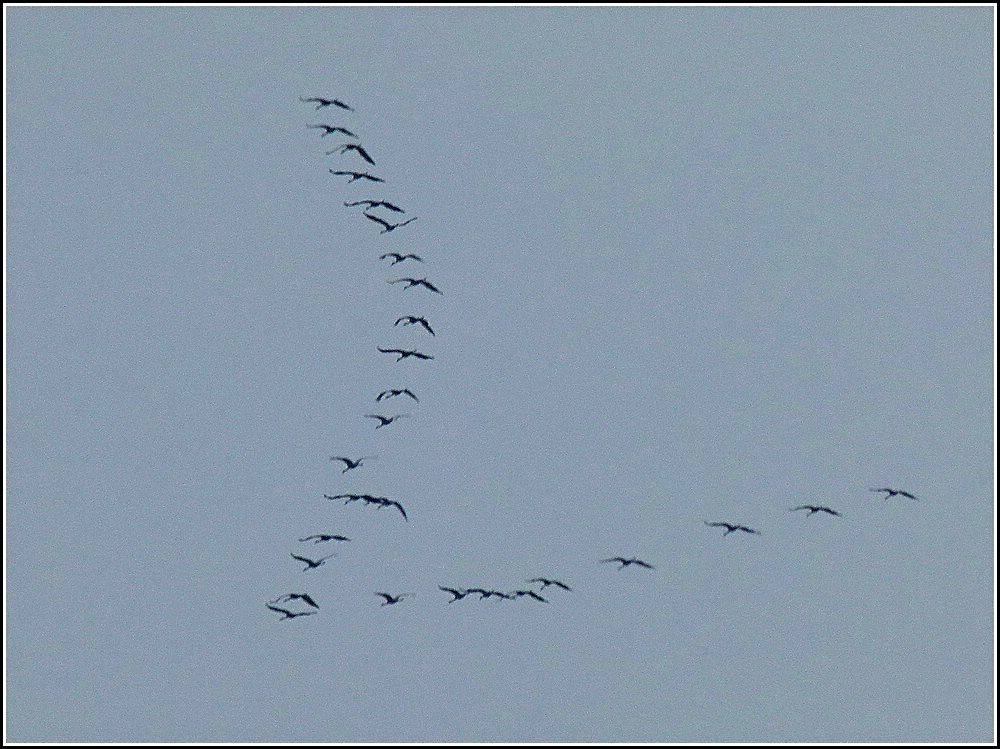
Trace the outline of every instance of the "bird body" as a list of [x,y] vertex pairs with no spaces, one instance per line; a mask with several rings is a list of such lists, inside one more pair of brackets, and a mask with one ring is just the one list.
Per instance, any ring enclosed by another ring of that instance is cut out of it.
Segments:
[[375,182],[386,182],[383,178],[376,177],[367,173],[360,173],[352,171],[337,170],[329,169],[330,173],[340,176],[351,176],[349,183],[361,179],[366,179]]
[[322,129],[325,131],[321,136],[321,137],[338,132],[346,135],[350,137],[357,137],[354,133],[342,127],[336,126],[332,126],[325,124],[317,124],[315,125],[307,125],[307,128],[312,129]]
[[301,542],[306,542],[312,540],[316,544],[331,541],[350,541],[350,539],[342,535],[328,534],[314,534],[298,540]]
[[417,220],[418,217],[413,217],[403,222],[395,224],[392,224],[374,215],[364,212],[363,215],[369,219],[383,226],[384,228],[382,232],[379,233],[383,234],[392,231],[406,225],[411,222]]
[[835,516],[840,516],[842,514],[826,506],[804,505],[790,509],[790,511],[807,510],[809,511],[807,517],[818,512],[823,512]]
[[433,336],[435,334],[428,321],[424,317],[420,317],[409,315],[398,318],[393,326],[397,326],[401,323],[405,326],[417,324],[421,325],[425,330]]
[[392,416],[385,416],[377,414],[368,414],[364,417],[374,418],[381,422],[374,428],[378,429],[392,423],[397,419],[410,416],[410,414],[400,414]]
[[342,473],[345,473],[350,470],[360,467],[362,465],[364,460],[373,459],[377,456],[363,456],[355,460],[346,457],[336,456],[331,456],[330,460],[333,461],[338,460],[345,463],[345,467]]
[[568,591],[572,590],[569,586],[562,582],[557,580],[544,578],[545,577],[537,577],[527,581],[530,582],[537,582],[542,584],[542,590],[551,585],[554,585]]
[[723,522],[712,522],[704,521],[707,526],[714,527],[722,527],[727,528],[723,535],[725,536],[735,531],[742,531],[751,534],[759,534],[759,531],[755,530],[743,525],[734,524]]
[[398,603],[405,597],[414,595],[409,593],[402,593],[396,596],[382,592],[375,592],[375,595],[383,597],[386,601],[380,605],[384,606]]
[[345,202],[344,207],[353,207],[361,205],[366,205],[370,209],[378,207],[382,207],[395,212],[404,213],[405,211],[397,206],[387,201],[367,199],[353,202]]
[[375,401],[379,402],[388,398],[402,395],[406,395],[412,398],[415,402],[419,402],[419,400],[415,394],[408,388],[403,388],[401,389],[391,389],[383,391],[377,395]]
[[314,560],[294,554],[290,554],[292,558],[307,564],[303,571],[307,571],[311,569],[314,569],[324,564],[326,560],[337,555],[334,554],[328,555],[317,560]]
[[391,353],[398,354],[397,362],[405,358],[412,357],[424,360],[429,360],[434,358],[433,356],[424,354],[415,350],[389,349],[385,349],[378,347],[377,351],[384,353]]
[[423,262],[422,258],[416,254],[410,253],[403,255],[402,253],[385,253],[379,257],[380,260],[392,258],[391,266],[403,262],[404,260],[411,259],[415,260],[419,262]]
[[919,499],[912,494],[906,491],[889,488],[873,488],[869,491],[876,492],[885,492],[884,500],[897,495],[898,495],[915,500]]
[[300,101],[307,102],[317,103],[316,111],[324,107],[333,105],[338,107],[347,111],[354,111],[354,109],[346,104],[336,99],[327,99],[320,97],[314,97],[304,98],[300,97]]
[[311,615],[318,613],[315,611],[293,612],[287,609],[275,606],[270,603],[264,604],[267,608],[279,613],[283,614],[282,620],[295,618],[295,617]]
[[[355,144],[345,144],[331,151],[327,152],[327,156],[333,153],[338,153],[343,154],[350,150],[357,152],[364,160],[372,165],[376,164],[362,146]],[[351,137],[357,137],[352,134]]]
[[270,603],[277,603],[286,602],[294,600],[300,600],[318,609],[318,605],[312,597],[304,593],[291,593],[282,595]]
[[600,562],[616,562],[620,563],[619,570],[631,565],[636,565],[650,569],[655,569],[653,566],[637,558],[625,558],[620,556],[607,559],[600,560]]
[[441,590],[449,593],[453,596],[449,603],[454,602],[463,598],[467,595],[469,591],[463,591],[456,589],[443,586],[438,586]]
[[408,278],[402,278],[388,281],[386,283],[393,284],[403,282],[407,283],[406,289],[416,286],[423,286],[435,293],[442,294],[442,292],[438,289],[425,278],[420,279]]

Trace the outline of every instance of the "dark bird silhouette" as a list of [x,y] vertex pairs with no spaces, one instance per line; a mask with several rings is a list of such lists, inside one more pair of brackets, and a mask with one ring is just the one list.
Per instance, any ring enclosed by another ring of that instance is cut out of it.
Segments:
[[423,317],[419,317],[409,315],[398,318],[393,326],[397,326],[401,323],[405,326],[416,324],[420,325],[429,333],[433,336],[435,334],[428,321]]
[[314,560],[294,554],[290,554],[292,558],[307,564],[303,571],[307,571],[318,567],[324,564],[326,560],[337,555],[335,554],[328,555],[318,560]]
[[538,601],[548,603],[549,601],[534,591],[530,590],[516,590],[511,595],[518,598],[526,595]]
[[[330,151],[325,155],[330,155],[334,153],[338,153],[343,154],[350,150],[357,152],[364,160],[372,165],[376,164],[364,148],[357,144],[344,144]],[[358,137],[353,135],[350,137]]]
[[319,607],[317,603],[308,594],[302,593],[291,593],[283,595],[271,602],[272,603],[288,602],[294,600],[301,600],[310,605],[318,609]]
[[324,107],[333,105],[338,107],[347,111],[354,111],[354,109],[346,104],[336,99],[327,99],[320,97],[314,97],[304,98],[300,97],[300,101],[318,103],[316,110],[318,110]]
[[344,462],[346,466],[342,472],[343,474],[350,470],[357,468],[363,465],[363,461],[369,459],[375,459],[376,456],[363,456],[355,460],[346,457],[336,456],[331,456],[330,460],[333,461],[338,460]]
[[391,353],[398,354],[399,358],[395,361],[400,361],[405,358],[412,357],[424,360],[429,360],[434,358],[433,356],[424,354],[420,352],[413,350],[389,349],[384,349],[378,346],[378,351],[385,353]]
[[375,595],[383,597],[386,601],[380,605],[384,606],[398,603],[405,597],[414,595],[410,593],[402,593],[396,596],[382,592],[375,592]]
[[363,215],[369,219],[385,227],[379,234],[383,234],[392,231],[408,224],[415,220],[419,217],[414,216],[406,221],[400,223],[392,224],[374,215],[364,212]]
[[405,213],[405,211],[397,206],[387,201],[367,199],[348,203],[345,201],[344,206],[349,207],[353,207],[361,205],[366,205],[370,210],[378,207],[383,207],[394,212]]
[[279,607],[275,606],[270,603],[264,604],[267,608],[284,615],[281,620],[295,618],[295,617],[311,615],[318,613],[317,611],[311,611],[295,612]]
[[538,582],[542,584],[542,590],[551,585],[554,585],[568,591],[572,590],[569,586],[557,580],[548,579],[543,577],[537,577],[527,581],[530,582]]
[[328,500],[332,500],[345,499],[345,504],[363,499],[366,495],[358,494],[345,494],[333,495],[333,496],[324,494],[323,496]]
[[377,429],[392,423],[399,418],[410,417],[410,414],[400,414],[391,416],[387,416],[375,414],[367,414],[365,417],[378,419],[380,423],[374,428]]
[[650,569],[655,569],[653,566],[643,561],[633,557],[634,558],[613,557],[615,558],[603,559],[599,562],[618,562],[622,565],[619,567],[619,571],[630,565],[636,565]]
[[885,492],[884,500],[897,495],[898,495],[915,500],[919,500],[917,497],[906,491],[889,488],[873,488],[869,491],[876,492]]
[[722,527],[726,528],[724,535],[725,536],[737,530],[752,534],[759,534],[759,531],[750,528],[746,526],[722,522],[712,522],[704,521],[707,526],[714,527]]
[[380,256],[379,259],[382,260],[388,258],[392,258],[391,266],[397,264],[407,259],[412,259],[421,262],[423,262],[422,258],[415,254],[410,253],[405,255],[398,253],[387,253]]
[[370,497],[373,503],[379,504],[379,509],[385,507],[396,507],[405,519],[403,520],[408,520],[405,510],[399,501],[393,500],[383,497]]
[[340,176],[350,176],[351,178],[348,183],[361,179],[366,179],[375,182],[386,182],[383,178],[376,177],[366,173],[360,173],[352,171],[340,171],[329,169],[330,173]]
[[835,516],[840,516],[842,514],[826,506],[804,505],[790,509],[790,511],[807,510],[809,511],[807,517],[818,512],[823,512]]
[[463,591],[456,589],[443,586],[438,586],[441,590],[449,593],[453,596],[449,603],[459,600],[463,598],[467,595],[469,591]]
[[314,534],[298,540],[301,542],[305,542],[313,540],[315,544],[331,541],[350,541],[350,539],[342,535],[326,534]]
[[419,402],[419,400],[415,394],[408,388],[403,388],[401,389],[391,389],[383,391],[377,395],[375,400],[379,402],[385,399],[397,396],[406,395],[412,398],[415,402]]
[[320,136],[322,137],[334,133],[341,133],[351,137],[357,137],[354,133],[342,127],[336,126],[332,126],[325,124],[317,124],[315,125],[307,125],[307,128],[312,129],[324,129],[325,132]]
[[387,283],[392,284],[403,282],[407,283],[406,289],[415,286],[423,286],[436,293],[442,294],[442,292],[425,279],[401,278],[398,279],[387,281]]

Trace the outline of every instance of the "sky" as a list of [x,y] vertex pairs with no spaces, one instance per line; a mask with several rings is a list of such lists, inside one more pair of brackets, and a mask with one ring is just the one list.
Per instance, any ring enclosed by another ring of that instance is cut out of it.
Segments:
[[[987,742],[996,741],[995,8],[971,7],[5,7],[5,742]],[[541,575],[567,583],[533,598],[450,601],[439,586],[517,591]],[[385,221],[418,220],[385,234],[348,201],[388,200],[406,212],[371,209]],[[362,492],[400,501],[408,518],[393,510],[323,497]],[[299,591],[315,599],[277,605],[315,614],[284,620],[264,604]],[[385,183],[351,182],[329,170],[369,170]],[[377,348],[416,349],[435,358],[397,361]],[[289,555],[337,555],[309,572]],[[330,456],[375,456],[347,474]],[[404,315],[426,316],[435,333],[393,322]],[[355,111],[304,103],[307,97],[339,98]],[[382,390],[407,387],[420,397],[374,400]],[[388,281],[427,277],[442,294]],[[654,570],[599,561],[617,556],[642,558]],[[345,534],[350,542],[299,542],[314,533]],[[367,414],[410,415],[378,430]],[[322,135],[317,123],[347,128],[357,136]],[[377,165],[337,147],[359,142]],[[881,486],[911,491],[917,500],[870,491]],[[760,531],[723,535],[722,520]],[[840,516],[791,509],[806,504],[829,506]],[[413,594],[385,607],[376,592]],[[420,255],[390,268],[388,251]]]

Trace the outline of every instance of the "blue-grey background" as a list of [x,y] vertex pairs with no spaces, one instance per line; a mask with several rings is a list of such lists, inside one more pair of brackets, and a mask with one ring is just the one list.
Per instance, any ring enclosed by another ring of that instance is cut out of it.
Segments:
[[[901,8],[193,8],[6,7],[7,272],[6,735],[9,741],[993,741],[995,737],[994,8]],[[563,579],[574,591],[546,590],[550,602],[465,599],[450,605],[438,586],[515,588],[538,574]],[[349,184],[326,169],[366,167],[354,154],[324,155],[345,140],[304,127],[322,122],[354,130],[386,185]],[[387,235],[342,202],[372,197],[394,201],[420,220]],[[350,535],[327,565],[305,574],[288,553],[323,551],[296,540],[316,531]],[[320,614],[282,622],[263,602],[299,590],[320,602]],[[400,499],[410,515],[323,500],[322,493],[369,492]],[[395,363],[376,346],[419,347],[436,359]],[[444,295],[384,283],[409,274],[431,278]],[[407,385],[422,401],[374,403],[379,390]],[[401,314],[426,314],[438,335],[391,324]],[[762,532],[726,536],[703,521],[737,520]],[[345,476],[330,455],[378,455]],[[417,251],[427,262],[389,267],[379,254]],[[788,511],[805,501],[834,506],[843,518]],[[317,94],[348,101],[355,113],[299,102]],[[378,433],[364,413],[412,413]],[[598,562],[634,554],[657,566],[651,571]],[[921,500],[881,499],[870,487],[907,488]],[[415,594],[384,608],[375,590]]]

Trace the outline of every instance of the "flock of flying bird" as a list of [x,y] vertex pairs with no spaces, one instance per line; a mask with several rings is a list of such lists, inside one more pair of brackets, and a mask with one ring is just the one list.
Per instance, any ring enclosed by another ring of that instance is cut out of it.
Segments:
[[[570,586],[559,580],[546,577],[536,577],[525,581],[538,589],[521,587],[508,591],[479,587],[462,588],[439,585],[439,589],[451,596],[447,603],[453,603],[477,593],[480,600],[491,598],[514,600],[524,597],[543,603],[550,601],[541,594],[549,587],[572,591]],[[361,206],[363,216],[382,227],[380,235],[402,228],[416,220],[416,215],[396,224],[374,213],[378,208],[402,215],[407,211],[389,201],[378,197],[344,202],[344,207],[355,208]],[[265,607],[289,619],[317,614],[320,605],[308,593],[285,593],[266,603]],[[410,518],[400,501],[369,494],[342,493],[322,496],[331,501],[360,502],[381,509],[391,507],[396,509],[406,522]],[[359,143],[345,143],[325,153],[346,156],[351,153],[373,167],[377,165],[369,152]],[[724,529],[723,537],[737,532],[759,536],[761,531],[739,523],[705,520],[705,526]],[[427,317],[407,314],[397,318],[392,327],[417,326],[430,336],[436,335]],[[406,359],[431,360],[435,357],[413,349],[379,347],[378,352],[397,356],[396,363]],[[386,281],[391,285],[406,283],[404,289],[421,288],[440,295],[441,291],[426,278],[403,277]],[[385,179],[367,172],[330,168],[330,174],[349,177],[348,184],[358,181],[385,183]],[[419,397],[408,387],[382,389],[374,398],[379,403],[398,397],[406,397],[419,404]],[[654,565],[636,557],[613,556],[597,562],[618,564],[618,571],[631,566],[654,570]],[[316,111],[332,107],[344,112],[354,112],[353,108],[339,100],[320,97],[299,98],[301,102],[316,103]],[[337,455],[329,458],[343,464],[342,475],[359,468],[377,456],[350,457]],[[805,504],[789,508],[790,512],[807,511],[806,518],[819,513],[842,518],[840,511],[824,505]],[[331,542],[350,542],[350,538],[340,534],[316,533],[299,539],[300,543],[324,544]],[[409,261],[423,263],[423,258],[414,253],[384,252],[378,260],[390,260],[389,268]],[[357,139],[355,134],[342,125],[308,124],[306,128],[323,130],[321,137],[336,134]],[[292,559],[304,564],[303,572],[314,570],[336,555],[332,553],[316,559],[291,552]],[[392,415],[364,413],[364,417],[376,420],[375,430],[382,429],[411,414],[401,413]],[[374,591],[375,596],[383,599],[381,606],[397,604],[415,594]],[[918,497],[907,491],[882,486],[869,491],[883,494],[884,499],[899,496],[917,501]],[[296,609],[287,608],[293,602],[302,602]]]

